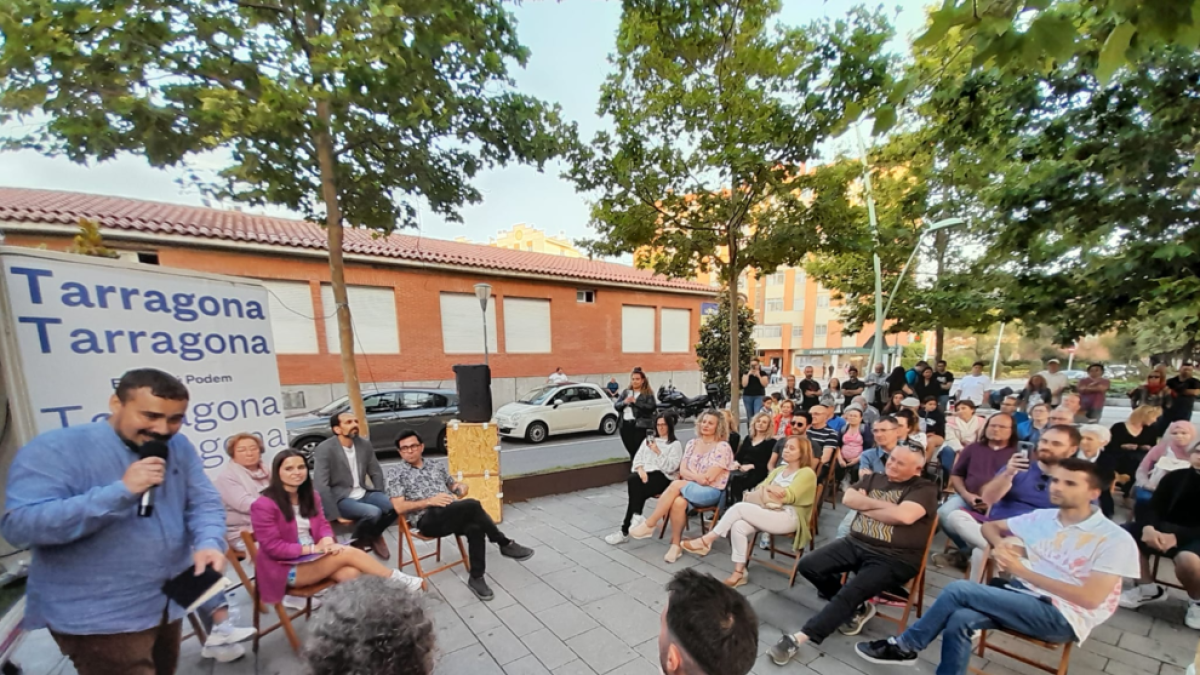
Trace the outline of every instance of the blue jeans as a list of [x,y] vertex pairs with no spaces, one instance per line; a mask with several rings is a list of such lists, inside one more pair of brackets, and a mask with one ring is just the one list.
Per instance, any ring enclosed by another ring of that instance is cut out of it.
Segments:
[[922,618],[895,639],[902,649],[914,652],[924,650],[940,633],[942,637],[942,652],[936,675],[962,675],[966,673],[972,651],[971,636],[974,630],[1004,628],[1050,642],[1062,643],[1075,640],[1074,631],[1061,612],[1048,602],[1027,594],[980,584],[960,579],[948,585]]
[[746,416],[748,423],[757,413],[763,409],[764,396],[749,396],[743,395],[743,403],[746,410]]
[[196,611],[200,618],[206,630],[211,631],[214,624],[213,616],[215,612],[222,608],[229,607],[229,603],[223,590],[198,607]]
[[396,521],[397,515],[393,508],[390,500],[385,493],[373,490],[368,492],[360,499],[344,498],[338,501],[337,508],[343,518],[353,520],[357,522],[353,536],[354,539],[373,539],[382,535],[385,530]]

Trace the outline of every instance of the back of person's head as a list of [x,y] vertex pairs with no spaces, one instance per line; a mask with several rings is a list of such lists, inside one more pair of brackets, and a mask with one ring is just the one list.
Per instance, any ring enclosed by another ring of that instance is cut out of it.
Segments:
[[757,657],[758,621],[754,611],[742,595],[710,576],[685,568],[667,584],[668,600],[659,641],[661,668],[669,675],[746,675],[754,665]]
[[378,577],[367,576],[336,585],[324,598],[322,610],[310,620],[310,634],[304,651],[310,675],[428,675],[432,673],[435,642],[432,620],[426,615],[420,596],[405,588],[397,587]]

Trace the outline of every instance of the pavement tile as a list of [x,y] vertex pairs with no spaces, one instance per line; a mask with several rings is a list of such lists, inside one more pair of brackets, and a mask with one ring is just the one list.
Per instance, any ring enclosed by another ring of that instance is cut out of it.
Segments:
[[598,627],[592,630],[566,641],[567,645],[593,670],[602,675],[638,657],[632,649],[609,631],[603,627]]
[[603,562],[592,565],[588,567],[589,571],[610,584],[615,586],[641,578],[642,576],[633,570],[605,557]]
[[543,581],[578,604],[584,604],[617,592],[617,589],[585,569],[576,567],[564,570],[544,576]]
[[586,606],[582,608],[570,603],[566,603],[538,613],[539,619],[560,639],[565,640],[593,629],[600,625],[591,615]]
[[1200,641],[1200,632],[1184,625],[1181,621],[1172,622],[1156,619],[1149,634],[1150,638],[1169,644],[1195,649],[1198,641]]
[[1154,619],[1137,611],[1125,609],[1119,609],[1104,624],[1124,633],[1142,636],[1147,636],[1154,625]]
[[504,666],[503,668],[505,675],[550,675],[550,671],[546,669],[534,655],[530,654]]
[[543,624],[521,605],[515,605],[499,609],[495,613],[514,634],[520,637],[544,628]]
[[503,623],[484,603],[475,604],[456,610],[458,614],[466,625],[473,631],[477,633],[485,630],[503,625]]
[[1131,633],[1126,633],[1119,641],[1118,646],[1133,652],[1153,659],[1162,661],[1181,668],[1186,668],[1195,659],[1196,645],[1189,648],[1176,644],[1172,644]]
[[524,569],[539,577],[575,566],[575,562],[554,549],[546,547],[539,549],[534,557],[523,563]]
[[[497,560],[488,563],[486,575],[510,592],[516,589],[536,583],[539,575],[526,569],[524,564],[516,562],[496,556]],[[536,552],[534,558],[538,557]]]
[[548,629],[543,629],[522,637],[521,640],[545,667],[557,673],[559,668],[579,658],[565,643],[558,638]]
[[[1121,647],[1099,642],[1092,644],[1090,639],[1085,643],[1087,650],[1079,649],[1073,650],[1072,664],[1079,653],[1093,654],[1125,665],[1132,668],[1152,673],[1158,672],[1162,660],[1145,656]],[[1195,638],[1190,650],[1195,651]],[[1104,669],[1104,664],[1100,664],[1100,668]]]
[[462,675],[466,673],[473,675],[504,675],[504,672],[481,644],[448,653],[442,652],[436,660],[434,675]]
[[567,598],[545,583],[540,582],[512,590],[512,596],[527,610],[536,616],[541,612],[552,607],[568,602]]
[[664,584],[645,578],[640,578],[623,584],[619,587],[623,592],[657,613],[661,613],[666,604],[666,596]]
[[499,665],[504,665],[510,663],[530,653],[527,647],[505,626],[501,625],[478,633],[478,638]]
[[586,613],[608,629],[628,645],[633,646],[641,644],[649,638],[656,637],[661,630],[661,613],[652,610],[627,595],[617,594],[587,604],[582,608]]
[[[1157,670],[1152,672],[1137,669],[1116,661],[1109,661],[1103,671],[1112,675],[1157,675]],[[1072,658],[1072,663],[1075,661]]]
[[639,657],[613,670],[609,671],[609,675],[661,675],[662,671],[660,666],[644,659]]
[[595,675],[595,671],[590,668],[581,660],[578,659],[552,671],[554,675]]

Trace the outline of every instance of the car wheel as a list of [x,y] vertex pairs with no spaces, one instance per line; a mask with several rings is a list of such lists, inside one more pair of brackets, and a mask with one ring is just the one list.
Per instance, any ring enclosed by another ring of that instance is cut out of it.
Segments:
[[315,448],[325,438],[317,437],[306,437],[297,440],[291,447],[303,455],[311,471],[314,463],[313,458],[313,452]]
[[603,418],[600,427],[601,432],[606,435],[611,435],[615,434],[618,428],[618,419],[614,416],[610,415]]
[[436,446],[439,452],[444,453],[448,453],[447,432],[444,428],[439,433],[437,439],[437,444]]
[[548,435],[548,428],[543,422],[534,422],[529,424],[526,431],[526,440],[535,444],[544,442]]

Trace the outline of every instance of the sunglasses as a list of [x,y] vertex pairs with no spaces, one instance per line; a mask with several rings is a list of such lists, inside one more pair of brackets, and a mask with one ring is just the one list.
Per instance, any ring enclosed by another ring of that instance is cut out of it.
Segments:
[[1045,492],[1047,488],[1051,478],[1050,476],[1044,474],[1038,478],[1038,483],[1036,489],[1040,492]]

